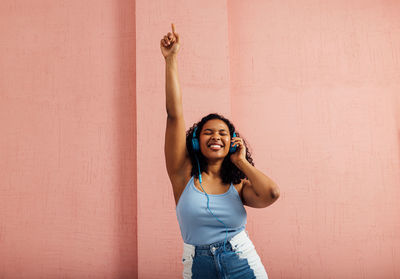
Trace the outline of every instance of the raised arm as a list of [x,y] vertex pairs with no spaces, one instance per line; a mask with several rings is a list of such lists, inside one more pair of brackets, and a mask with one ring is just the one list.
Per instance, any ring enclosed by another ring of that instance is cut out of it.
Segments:
[[180,46],[180,37],[175,31],[175,27],[172,23],[172,33],[169,32],[160,42],[161,51],[165,59],[166,71],[166,103],[167,119],[164,150],[167,170],[169,176],[171,180],[180,175],[186,162],[190,160],[186,145],[186,132],[183,114],[182,97],[178,77],[177,60],[177,56]]

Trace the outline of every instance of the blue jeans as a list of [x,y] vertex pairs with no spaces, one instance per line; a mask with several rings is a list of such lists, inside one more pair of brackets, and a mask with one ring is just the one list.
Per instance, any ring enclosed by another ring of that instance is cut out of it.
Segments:
[[243,230],[232,238],[227,240],[224,251],[224,241],[218,242],[208,245],[195,245],[183,243],[183,251],[182,262],[184,267],[183,272],[183,279],[250,279],[257,278],[268,279],[266,271],[258,255],[252,242],[249,238],[247,230]]

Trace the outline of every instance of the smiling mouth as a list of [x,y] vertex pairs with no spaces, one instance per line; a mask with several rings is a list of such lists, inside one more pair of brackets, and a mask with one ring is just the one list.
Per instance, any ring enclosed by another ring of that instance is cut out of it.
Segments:
[[214,145],[212,144],[208,146],[211,150],[217,151],[218,150],[223,149],[223,147],[219,145]]

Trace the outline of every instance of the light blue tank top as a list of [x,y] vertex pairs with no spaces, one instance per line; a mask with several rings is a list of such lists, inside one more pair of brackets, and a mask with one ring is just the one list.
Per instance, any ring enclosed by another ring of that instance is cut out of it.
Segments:
[[[225,240],[226,234],[225,224],[227,228],[227,239],[229,239],[245,229],[247,222],[247,214],[239,195],[232,182],[228,191],[222,194],[218,195],[207,194],[209,198],[209,207],[214,215],[212,215],[207,207],[207,197],[205,193],[196,188],[194,181],[194,176],[192,176],[180,197],[176,209],[176,213],[180,228],[183,241],[188,244],[197,245],[206,245]],[[224,223],[218,221],[215,216]]]

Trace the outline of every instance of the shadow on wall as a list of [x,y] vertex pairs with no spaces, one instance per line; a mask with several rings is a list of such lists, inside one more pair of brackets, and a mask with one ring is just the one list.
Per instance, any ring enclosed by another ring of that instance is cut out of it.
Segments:
[[137,125],[136,118],[136,32],[135,5],[136,1],[124,0],[120,0],[111,4],[115,7],[109,13],[114,13],[113,18],[119,18],[118,23],[115,27],[115,36],[109,39],[115,46],[115,60],[117,63],[114,70],[118,70],[118,74],[111,75],[113,79],[114,91],[109,93],[114,95],[115,105],[116,119],[114,124],[119,138],[117,145],[116,158],[119,162],[117,168],[120,168],[118,178],[113,187],[117,187],[115,199],[118,205],[115,227],[115,236],[118,236],[114,254],[115,256],[114,276],[120,278],[138,278],[138,255],[137,232],[137,173],[136,154],[137,138],[136,129]]
[[398,94],[394,93],[394,99],[393,103],[395,107],[394,108],[394,112],[395,122],[397,134],[397,139],[398,145],[397,143],[398,151],[397,149],[398,155],[398,160],[399,174],[400,176],[400,94]]

